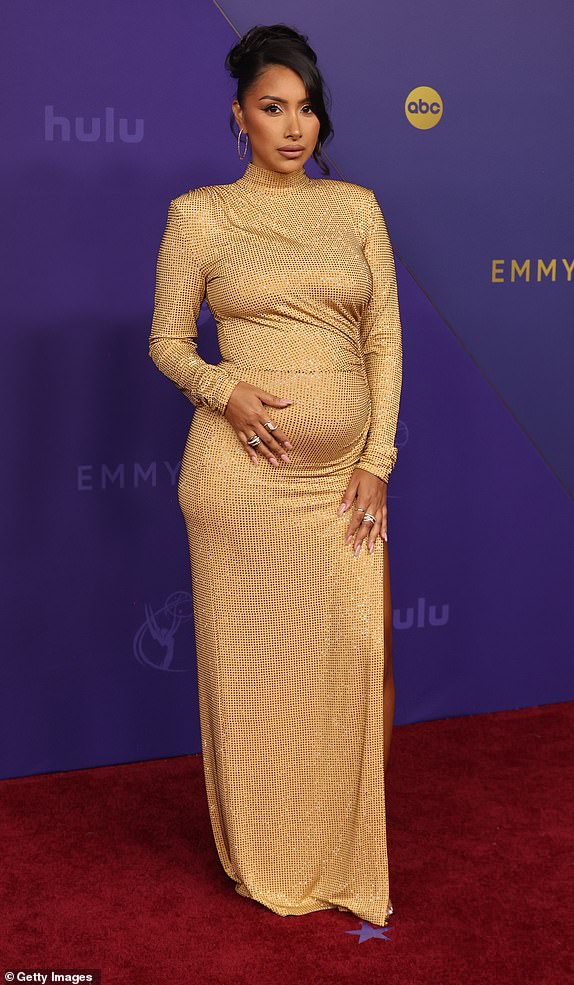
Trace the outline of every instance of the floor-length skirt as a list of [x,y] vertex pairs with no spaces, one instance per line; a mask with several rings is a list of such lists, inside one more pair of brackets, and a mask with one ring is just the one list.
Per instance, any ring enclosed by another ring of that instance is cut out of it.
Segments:
[[364,545],[357,558],[345,538],[352,511],[339,517],[336,512],[365,442],[370,418],[370,396],[365,376],[356,371],[302,371],[235,368],[237,377],[295,402],[287,408],[267,407],[268,417],[285,430],[294,447],[288,453],[292,462],[275,467],[263,458],[254,466],[226,417],[204,406],[195,409],[182,461],[178,492],[189,542],[194,613],[203,761],[210,816],[219,859],[238,892],[284,916],[337,907],[379,925],[386,924],[389,892],[383,752],[384,605],[383,590],[384,543],[379,537],[372,555]]

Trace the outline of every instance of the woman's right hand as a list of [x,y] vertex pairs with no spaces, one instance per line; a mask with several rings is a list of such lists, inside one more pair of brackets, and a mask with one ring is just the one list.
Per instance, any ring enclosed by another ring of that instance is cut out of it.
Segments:
[[[241,380],[232,391],[225,410],[224,415],[234,428],[241,443],[254,464],[259,464],[258,452],[264,455],[272,465],[279,467],[278,457],[288,464],[290,460],[284,449],[289,449],[293,447],[283,430],[278,427],[271,431],[265,426],[265,422],[276,423],[265,408],[265,404],[271,407],[285,407],[293,402],[286,398],[281,398]],[[262,441],[254,448],[246,442],[256,433]]]

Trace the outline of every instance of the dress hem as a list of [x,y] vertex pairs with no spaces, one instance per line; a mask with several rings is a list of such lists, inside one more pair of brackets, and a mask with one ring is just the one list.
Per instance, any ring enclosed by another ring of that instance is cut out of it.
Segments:
[[[391,913],[388,913],[384,923],[380,923],[378,919],[374,919],[366,914],[362,908],[354,909],[346,906],[324,901],[314,898],[312,904],[292,904],[287,907],[271,902],[261,896],[252,893],[241,883],[235,882],[234,887],[238,894],[259,903],[279,916],[300,915],[331,909],[336,909],[342,912],[347,912],[356,917],[380,927],[385,927],[389,925]],[[393,907],[389,898],[388,908]]]

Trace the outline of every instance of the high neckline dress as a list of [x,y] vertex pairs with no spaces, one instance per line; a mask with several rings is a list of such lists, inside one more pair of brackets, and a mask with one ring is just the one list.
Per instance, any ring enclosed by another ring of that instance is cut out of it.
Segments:
[[[337,907],[380,926],[388,923],[390,908],[383,753],[384,605],[383,578],[386,550],[380,537],[371,555],[364,547],[357,558],[344,540],[351,515],[336,513],[354,468],[361,468],[388,482],[397,457],[395,440],[402,380],[401,328],[393,253],[383,213],[372,190],[352,182],[309,177],[303,168],[282,173],[249,163],[241,177],[232,183],[195,187],[171,201],[159,251],[149,353],[155,364],[195,406],[178,476],[178,496],[189,543],[204,772],[212,828],[219,859],[237,892],[284,916]],[[224,412],[239,380],[294,402],[285,408],[264,407],[264,415],[285,430],[292,444],[289,464],[252,463]],[[215,320],[222,359],[214,366],[197,353],[197,319],[204,298]]]

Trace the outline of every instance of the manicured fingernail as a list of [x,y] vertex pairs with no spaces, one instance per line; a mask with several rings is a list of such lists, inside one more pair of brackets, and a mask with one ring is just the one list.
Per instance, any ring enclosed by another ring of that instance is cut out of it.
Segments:
[[372,555],[374,548],[374,544],[370,544],[369,547],[369,553],[371,553]]
[[347,507],[347,503],[341,503],[338,508],[338,515],[342,515],[342,513],[346,511]]
[[293,447],[293,446],[290,442],[286,441],[284,443],[285,448],[289,449],[290,451]]
[[361,544],[359,544],[355,547],[354,554],[355,552],[355,556],[359,554],[361,546]]
[[283,461],[288,462],[290,461],[289,457],[285,454],[281,454],[281,456],[280,456]]

